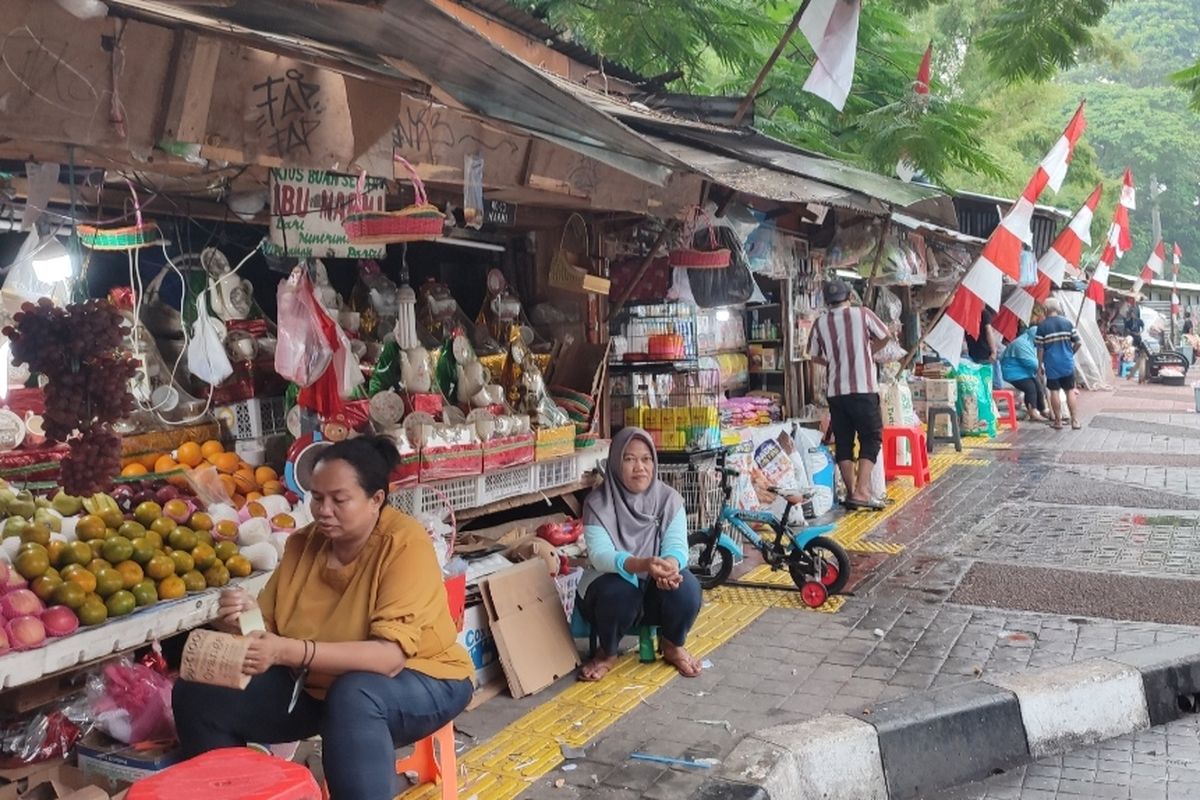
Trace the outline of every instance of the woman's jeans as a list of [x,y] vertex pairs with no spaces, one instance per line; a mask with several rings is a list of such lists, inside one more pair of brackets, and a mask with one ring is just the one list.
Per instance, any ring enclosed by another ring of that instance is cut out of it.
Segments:
[[583,616],[592,627],[605,654],[611,656],[617,654],[621,638],[637,624],[655,625],[659,627],[662,637],[674,645],[683,646],[701,607],[701,589],[697,578],[685,568],[681,572],[682,584],[674,590],[660,590],[654,582],[641,579],[636,587],[622,576],[612,573],[602,575],[594,580],[588,587],[580,609]]
[[393,678],[369,672],[348,672],[335,680],[323,702],[302,691],[293,713],[287,711],[295,683],[291,670],[277,666],[254,678],[243,691],[178,680],[173,693],[174,715],[183,752],[189,758],[214,749],[243,746],[248,743],[271,744],[291,742],[321,734],[325,777],[333,800],[393,800],[401,789],[395,768],[396,749],[415,742],[435,732],[463,711],[473,695],[471,680],[439,680],[406,668]]

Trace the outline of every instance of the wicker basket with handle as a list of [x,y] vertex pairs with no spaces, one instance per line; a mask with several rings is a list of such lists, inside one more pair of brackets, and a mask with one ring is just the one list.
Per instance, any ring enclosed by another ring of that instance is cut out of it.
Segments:
[[414,204],[394,212],[362,210],[362,200],[366,179],[365,171],[360,173],[351,212],[342,223],[351,244],[372,245],[436,240],[443,237],[445,215],[429,202],[422,182],[414,166],[397,154],[394,160],[404,166],[410,175],[416,200]]

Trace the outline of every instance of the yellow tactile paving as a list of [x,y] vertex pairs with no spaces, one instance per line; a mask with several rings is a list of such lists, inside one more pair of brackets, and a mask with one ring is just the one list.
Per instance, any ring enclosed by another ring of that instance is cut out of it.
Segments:
[[[576,683],[459,757],[459,797],[474,800],[514,800],[532,783],[564,762],[560,746],[582,746],[644,702],[677,675],[673,668],[661,661],[642,665],[634,652],[623,657],[601,683]],[[808,610],[795,592],[725,586],[705,594],[705,604],[688,639],[689,650],[699,659],[707,656],[771,608],[795,608]],[[862,541],[873,529],[919,494],[909,481],[898,481],[888,486],[892,504],[882,512],[848,514],[839,521],[831,535],[851,551],[898,553],[904,546],[890,543]],[[988,462],[952,452],[931,457],[931,472],[935,480],[953,466],[977,466]],[[785,586],[793,584],[787,570],[773,571],[765,564],[749,572],[741,580]],[[402,793],[403,800],[439,800],[440,788],[428,784]],[[837,595],[817,611],[833,613],[842,607],[846,598]]]

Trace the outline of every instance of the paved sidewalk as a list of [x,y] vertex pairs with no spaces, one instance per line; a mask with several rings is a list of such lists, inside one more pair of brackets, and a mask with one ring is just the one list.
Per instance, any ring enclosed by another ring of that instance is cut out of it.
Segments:
[[[685,797],[708,773],[629,759],[637,751],[670,758],[723,759],[745,732],[834,712],[860,712],[883,700],[984,675],[1052,666],[1197,635],[1200,628],[1151,622],[1168,583],[1154,578],[1194,579],[1200,575],[1200,502],[1186,473],[1200,463],[1200,415],[1191,414],[1191,389],[1121,385],[1116,392],[1083,395],[1084,431],[1057,431],[1033,424],[955,459],[933,486],[917,493],[902,488],[903,506],[866,530],[853,556],[861,581],[835,614],[779,607],[721,606],[721,614],[743,614],[748,623],[706,656],[711,666],[696,680],[672,679],[658,688],[627,679],[603,700],[621,711],[586,744],[583,758],[550,758],[544,768],[495,767],[499,773],[521,776],[503,789],[463,787],[460,796],[533,798],[621,800]],[[936,799],[1013,798],[1024,800],[1076,797],[1165,798],[1200,797],[1200,724],[1191,719],[1000,775]],[[1056,568],[1086,580],[1134,575],[1125,621],[1102,618],[1098,601],[1067,613],[1051,607],[1037,612],[1012,610],[1022,584],[1003,582],[971,606],[953,598],[973,564]],[[546,693],[520,701],[498,697],[458,721],[465,750],[477,750],[532,710],[552,708],[557,695],[572,685],[568,678]]]

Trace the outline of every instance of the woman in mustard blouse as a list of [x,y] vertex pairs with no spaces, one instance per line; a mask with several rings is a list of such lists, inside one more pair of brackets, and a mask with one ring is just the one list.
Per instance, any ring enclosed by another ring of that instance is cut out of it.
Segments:
[[241,589],[222,593],[219,625],[235,630],[240,613],[260,607],[268,632],[254,634],[242,670],[253,679],[244,691],[179,681],[172,697],[181,746],[188,757],[222,747],[290,742],[321,734],[325,775],[333,800],[391,800],[400,792],[394,751],[433,733],[464,710],[472,695],[473,662],[458,642],[436,556],[426,531],[418,522],[385,505],[388,476],[399,459],[395,446],[388,439],[363,437],[339,442],[321,452],[311,479],[314,523],[290,536],[281,563],[256,601]]

